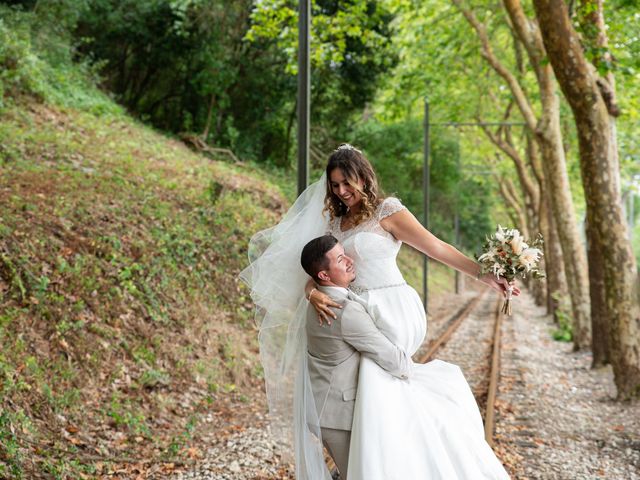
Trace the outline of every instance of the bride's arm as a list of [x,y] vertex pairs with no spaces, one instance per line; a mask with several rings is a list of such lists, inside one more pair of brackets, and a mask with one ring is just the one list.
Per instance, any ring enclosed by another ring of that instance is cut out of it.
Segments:
[[336,314],[332,311],[330,307],[338,308],[342,308],[342,306],[334,301],[327,295],[317,289],[317,284],[310,278],[305,287],[305,296],[312,305],[318,314],[320,325],[324,320],[327,324],[331,325],[331,320],[337,318]]
[[[380,221],[380,225],[397,239],[412,246],[426,255],[476,279],[480,270],[480,265],[449,244],[439,239],[423,227],[411,212],[405,209],[397,212]],[[503,278],[497,279],[493,274],[486,274],[478,279],[501,293],[505,293],[508,282]],[[516,286],[512,294],[519,295],[520,291]]]

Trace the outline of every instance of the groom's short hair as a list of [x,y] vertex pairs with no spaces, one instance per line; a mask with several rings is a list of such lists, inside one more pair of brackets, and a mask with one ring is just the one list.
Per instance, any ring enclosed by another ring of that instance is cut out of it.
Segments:
[[308,242],[303,248],[301,256],[301,263],[303,268],[308,275],[312,277],[316,281],[320,281],[317,276],[320,271],[325,270],[329,267],[329,261],[325,254],[338,244],[338,240],[333,235],[323,235],[325,236],[318,237]]

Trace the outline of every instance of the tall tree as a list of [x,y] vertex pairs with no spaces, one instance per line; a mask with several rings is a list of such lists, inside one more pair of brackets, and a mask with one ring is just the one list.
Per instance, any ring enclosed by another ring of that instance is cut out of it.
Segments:
[[[608,97],[607,86],[586,58],[578,35],[572,25],[567,6],[563,0],[533,0],[547,54],[563,92],[573,112],[578,134],[582,179],[586,197],[589,245],[603,258],[606,309],[605,313],[610,335],[611,359],[619,398],[640,396],[640,311],[634,295],[634,286],[637,279],[636,262],[631,249],[618,184],[617,146],[610,123],[613,105]],[[601,10],[603,5],[599,2],[592,2],[594,7]]]
[[[553,314],[554,320],[558,322],[559,299],[567,295],[568,291],[561,246],[557,231],[549,197],[547,193],[549,183],[545,178],[537,144],[531,137],[529,133],[526,140],[527,144],[527,157],[540,189],[539,202],[537,207],[539,227],[544,237],[544,262],[547,278],[547,313]],[[552,268],[545,267],[552,266]]]
[[[611,144],[617,146],[617,140],[616,119],[620,112],[617,104],[615,90],[615,79],[612,69],[613,60],[608,48],[608,38],[606,34],[602,0],[581,0],[578,5],[577,14],[585,52],[598,73],[597,83],[606,102],[609,115],[609,123]],[[592,323],[593,335],[592,346],[594,367],[600,366],[610,362],[610,344],[607,321],[603,258],[600,253],[597,245],[592,245],[588,243],[588,248],[592,309]],[[618,152],[617,147],[612,150],[610,157],[613,171],[619,172]],[[613,180],[617,189],[620,189],[619,174]]]
[[520,4],[516,0],[504,2],[516,32],[524,45],[535,73],[540,96],[541,108],[541,116],[537,117],[530,101],[516,75],[504,65],[493,51],[485,25],[479,21],[473,11],[463,5],[462,0],[452,0],[475,31],[481,43],[482,55],[495,72],[506,82],[521,113],[530,130],[534,132],[543,159],[544,175],[548,182],[550,200],[563,251],[563,256],[571,300],[573,317],[574,343],[575,348],[588,348],[591,344],[591,324],[586,252],[580,239],[567,171],[560,126],[560,109],[552,69],[543,61],[544,53],[541,37],[537,35],[535,25],[524,18]]

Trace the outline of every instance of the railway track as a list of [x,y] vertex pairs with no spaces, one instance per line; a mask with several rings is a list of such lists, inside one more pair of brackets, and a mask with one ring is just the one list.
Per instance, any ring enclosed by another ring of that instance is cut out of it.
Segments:
[[[493,325],[491,329],[491,337],[485,350],[488,358],[487,373],[480,379],[476,379],[476,384],[472,386],[478,403],[484,406],[485,440],[493,447],[493,436],[495,425],[495,403],[500,373],[501,328],[503,315],[500,311],[502,299],[498,298],[493,309]],[[428,343],[425,351],[418,356],[417,361],[421,363],[425,363],[435,358],[436,354],[442,350],[452,338],[454,334],[468,317],[481,305],[486,293],[490,289],[485,289],[455,312],[444,324],[442,331],[436,338]],[[454,355],[451,362],[456,363]],[[476,342],[477,346],[482,342]]]
[[425,363],[432,359],[437,351],[448,341],[461,324],[476,307],[488,290],[489,289],[484,289],[479,294],[469,301],[461,308],[453,314],[445,324],[445,326],[441,334],[435,339],[429,343],[426,351],[418,357],[418,363]]

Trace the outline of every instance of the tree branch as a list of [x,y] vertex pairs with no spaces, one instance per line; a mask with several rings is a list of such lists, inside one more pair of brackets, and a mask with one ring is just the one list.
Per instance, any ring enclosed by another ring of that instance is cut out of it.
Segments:
[[486,30],[486,26],[479,21],[471,10],[463,7],[461,0],[451,0],[454,5],[458,8],[475,31],[481,43],[482,48],[481,53],[493,69],[506,81],[525,120],[528,126],[534,131],[536,131],[537,119],[531,106],[528,101],[523,89],[516,78],[498,59],[492,49]]
[[519,178],[524,191],[532,200],[532,202],[537,203],[539,194],[538,189],[532,181],[527,171],[526,164],[515,147],[510,143],[504,140],[499,136],[495,135],[485,126],[480,126],[489,140],[512,160],[515,166]]
[[499,188],[499,192],[510,210],[515,215],[510,215],[511,219],[516,223],[520,230],[527,236],[528,229],[526,222],[526,217],[522,207],[518,201],[517,196],[514,196],[506,185],[507,179],[494,174],[494,177]]

